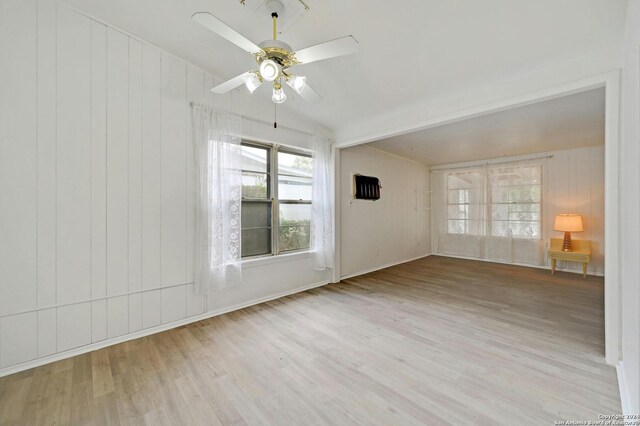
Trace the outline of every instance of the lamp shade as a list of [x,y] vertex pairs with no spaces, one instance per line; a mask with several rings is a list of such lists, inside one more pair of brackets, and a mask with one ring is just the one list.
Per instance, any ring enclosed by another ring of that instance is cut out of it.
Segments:
[[558,231],[567,232],[580,232],[584,230],[581,215],[577,214],[558,214],[555,219],[554,230]]

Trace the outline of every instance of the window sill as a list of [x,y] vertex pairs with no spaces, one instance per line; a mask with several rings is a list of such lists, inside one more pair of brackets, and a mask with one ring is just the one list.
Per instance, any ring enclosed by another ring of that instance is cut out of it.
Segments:
[[309,257],[312,252],[308,250],[288,253],[272,256],[274,255],[252,258],[242,260],[242,268],[249,268],[261,266],[271,264],[305,259]]

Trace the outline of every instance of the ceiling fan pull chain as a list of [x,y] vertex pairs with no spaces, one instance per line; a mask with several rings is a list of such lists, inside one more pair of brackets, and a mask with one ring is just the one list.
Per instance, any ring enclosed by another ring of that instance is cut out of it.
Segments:
[[274,129],[277,129],[277,103],[274,103]]

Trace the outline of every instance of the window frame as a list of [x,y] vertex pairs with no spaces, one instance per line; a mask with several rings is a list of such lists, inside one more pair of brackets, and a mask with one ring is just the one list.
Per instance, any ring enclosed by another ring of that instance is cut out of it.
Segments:
[[[241,195],[241,204],[249,203],[264,204],[269,204],[271,211],[271,220],[270,224],[271,238],[271,249],[270,253],[245,256],[241,255],[241,259],[250,259],[268,256],[272,256],[274,252],[274,247],[273,240],[274,236],[273,231],[274,226],[273,211],[273,181],[271,164],[272,166],[272,146],[242,139],[241,146],[245,146],[262,149],[266,149],[266,169],[267,191],[266,198],[252,198]],[[261,227],[245,228],[241,224],[241,233],[246,229],[265,229],[268,227]],[[250,173],[256,173],[252,171],[241,169],[241,173],[249,172]]]
[[[275,257],[280,255],[307,252],[311,249],[309,247],[291,250],[281,251],[279,246],[280,212],[280,204],[312,204],[312,200],[279,200],[279,182],[278,153],[280,152],[312,158],[312,152],[308,150],[275,144],[259,142],[246,139],[241,139],[241,146],[245,146],[263,149],[267,149],[267,199],[243,197],[242,195],[241,203],[269,203],[271,210],[271,253],[241,256],[241,260],[248,260]],[[252,171],[242,169],[242,172],[250,172]],[[249,229],[263,229],[263,227]],[[241,232],[246,228],[241,227]],[[283,176],[291,176],[286,174]]]
[[[457,174],[454,173],[447,174],[446,203],[447,235],[454,236],[481,236],[495,238],[503,238],[533,241],[542,240],[544,213],[544,165],[539,165],[523,164],[522,168],[535,166],[540,168],[539,184],[532,183],[516,185],[506,185],[505,188],[521,187],[526,187],[530,188],[539,187],[539,201],[517,201],[493,202],[493,194],[495,187],[491,185],[491,181],[489,177],[492,169],[499,169],[505,166],[504,164],[496,164],[483,168],[484,180],[484,184],[478,188],[484,193],[485,222],[484,229],[485,234],[478,234],[470,233],[469,228],[469,222],[471,219],[469,216],[469,191],[475,187],[465,188],[449,188],[448,176]],[[511,223],[526,223],[538,225],[539,233],[537,237],[528,237],[520,235],[516,236],[512,235],[503,236],[499,235],[494,235],[494,224],[502,223],[506,223],[509,230]],[[510,218],[511,206],[521,206],[523,205],[537,205],[540,219],[523,221]],[[493,206],[507,206],[507,217],[504,219],[493,219]],[[448,224],[452,221],[464,222],[464,232],[458,233],[450,232]],[[464,213],[464,219],[453,219],[449,217],[449,207],[455,206],[459,213]],[[458,191],[458,200],[454,203],[450,202],[449,192],[453,190]],[[460,194],[464,191],[466,194],[466,200],[461,200]],[[511,165],[507,167],[517,167],[517,165]]]
[[[471,219],[469,214],[470,206],[474,205],[482,205],[483,208],[486,208],[486,204],[478,203],[478,204],[470,202],[471,196],[471,191],[478,190],[484,193],[486,186],[482,184],[478,186],[471,185],[465,188],[450,188],[449,177],[461,174],[468,174],[479,170],[474,168],[458,172],[451,172],[446,175],[446,209],[447,231],[447,235],[456,236],[481,236],[483,232],[477,233],[472,233],[470,230],[470,223]],[[449,226],[452,221],[462,222],[464,225],[464,232],[458,233],[449,231]],[[464,213],[464,218],[451,218],[449,215],[449,207],[455,206],[459,213]],[[450,191],[457,191],[457,202],[454,203],[450,202]],[[465,194],[464,200],[461,200],[461,194]]]
[[[312,205],[312,200],[307,200],[279,199],[279,178],[281,175],[278,168],[277,156],[280,152],[309,158],[313,158],[311,151],[305,152],[301,150],[288,147],[278,147],[275,154],[275,165],[277,172],[275,181],[276,191],[277,220],[276,239],[277,255],[282,254],[286,254],[306,251],[310,251],[310,247],[283,251],[280,250],[279,232],[280,228],[279,212],[280,213],[280,204],[293,205]],[[281,174],[284,176],[297,177],[289,174]],[[312,186],[313,184],[313,177],[311,177]]]
[[[510,185],[501,186],[504,188],[516,188],[529,187],[527,188],[539,187],[539,201],[517,201],[493,202],[493,193],[496,187],[492,186],[489,179],[487,177],[487,214],[487,236],[494,238],[506,238],[533,241],[541,240],[543,231],[544,187],[544,170],[542,165],[523,164],[522,167],[539,167],[540,173],[540,181],[538,184]],[[511,230],[510,225],[513,222],[524,222],[532,224],[534,223],[538,224],[539,233],[538,237],[529,237],[508,235],[506,236],[494,235],[494,222],[499,223],[506,223],[507,229]],[[523,221],[510,219],[511,209],[512,206],[520,206],[523,205],[539,205],[538,212],[540,219]],[[493,205],[500,206],[507,206],[507,218],[494,220],[493,217]],[[496,165],[495,169],[500,169],[500,165]],[[514,165],[508,167],[517,167]],[[489,169],[486,173],[489,174]]]

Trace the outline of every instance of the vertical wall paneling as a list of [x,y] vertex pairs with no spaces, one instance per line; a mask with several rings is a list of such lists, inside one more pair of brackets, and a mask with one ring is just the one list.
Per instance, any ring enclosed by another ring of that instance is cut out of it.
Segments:
[[129,133],[128,128],[129,92],[128,88],[129,72],[128,68],[129,50],[128,37],[117,31],[109,28],[107,32],[107,167],[107,295],[120,295],[128,292],[128,245],[129,241],[128,232],[128,193],[129,185],[128,181],[129,173],[128,158],[129,154],[128,141]]
[[2,60],[0,75],[0,236],[0,315],[35,308],[37,300],[36,291],[36,261],[37,247],[36,224],[37,187],[36,156],[37,151],[36,68],[36,3],[32,0],[7,5],[0,18],[0,53]]
[[102,299],[91,302],[91,306],[92,326],[91,336],[92,334],[92,342],[96,342],[107,339],[107,303],[106,299]]
[[[191,112],[190,107],[187,111],[186,163],[187,177],[187,226],[186,230],[187,240],[186,247],[187,251],[186,260],[187,282],[194,282],[195,232],[195,215],[196,211],[195,207],[196,187],[195,164],[193,142]],[[187,74],[187,101],[201,103],[205,102],[205,76],[203,72],[192,67],[188,67]],[[187,288],[187,316],[196,315],[204,312],[204,296],[197,294],[194,290],[194,285],[190,284]]]
[[62,306],[57,308],[57,351],[60,352],[81,346],[91,343],[92,337],[92,325],[91,302]]
[[41,357],[55,354],[57,343],[56,344],[57,336],[56,324],[57,320],[56,308],[51,308],[38,311],[37,314],[38,327],[37,332],[37,337],[38,357]]
[[107,337],[110,338],[116,337],[128,333],[129,313],[128,300],[128,296],[123,296],[107,298]]
[[142,293],[137,293],[129,295],[128,305],[129,309],[129,332],[133,332],[138,331],[142,329]]
[[161,323],[161,290],[154,290],[142,293],[142,307],[143,317],[142,324],[143,328],[148,328],[162,324]]
[[[424,203],[419,204],[417,190],[427,185],[428,167],[422,164],[391,154],[364,146],[360,146],[340,150],[340,164],[341,206],[340,210],[341,222],[341,275],[345,276],[366,271],[430,254],[430,230],[425,223],[421,233],[419,222],[427,222]],[[352,201],[352,176],[354,172],[379,177],[382,187],[380,201]]]
[[26,313],[0,318],[0,340],[5,343],[1,347],[0,360],[1,362],[0,367],[4,367],[28,361],[37,358],[37,312]]
[[37,129],[37,158],[38,162],[37,225],[38,244],[37,251],[37,306],[40,308],[54,305],[56,300],[56,146],[56,3],[50,0],[38,0],[38,30],[37,103],[38,124]]
[[[222,309],[324,281],[328,274],[309,270],[307,259],[296,258],[279,263],[252,267],[246,274],[244,284],[206,299],[194,293],[195,174],[188,102],[195,101],[266,119],[261,109],[270,105],[248,97],[238,98],[231,109],[231,95],[215,96],[209,91],[215,84],[215,78],[143,41],[94,20],[56,0],[17,0],[3,3],[0,15],[0,126],[0,375],[13,371],[14,366],[81,347],[204,313],[206,309]],[[307,147],[294,130],[280,134],[284,142]],[[306,133],[317,125],[284,111]],[[273,129],[254,125],[252,135],[267,140]]]
[[187,294],[187,285],[171,287],[161,289],[161,314],[162,324],[185,318],[186,316]]
[[[590,193],[591,199],[591,218],[604,218],[605,214],[604,203],[604,186],[600,184],[603,182],[605,173],[604,166],[604,146],[590,148],[591,152],[590,161],[591,165],[590,169],[591,189]],[[604,221],[600,220],[591,220],[591,227],[592,235],[605,236]],[[599,253],[604,254],[604,239],[596,243],[599,245],[597,249]],[[604,259],[602,259],[602,267],[604,270]]]
[[142,113],[142,42],[129,38],[129,138],[129,186],[128,190],[129,224],[129,243],[128,247],[129,255],[129,292],[142,290],[141,277],[142,262],[141,258],[142,246]]
[[65,7],[58,6],[57,25],[57,181],[57,303],[66,303],[90,298],[91,268],[91,236],[91,116],[91,25],[89,19]]
[[[195,240],[195,198],[196,190],[194,154],[192,135],[192,130],[191,111],[187,103],[187,107],[186,145],[186,156],[187,196],[186,200],[187,222],[186,233],[187,237],[186,246],[186,282],[194,282],[194,262]],[[187,69],[187,102],[204,103],[204,72],[189,66]]]
[[195,290],[195,284],[192,283],[187,286],[187,315],[190,316],[196,315],[204,313],[205,305],[205,300],[204,296],[197,294]]
[[142,202],[142,246],[141,250],[142,262],[142,289],[158,288],[161,284],[160,274],[161,270],[161,148],[160,126],[161,114],[161,63],[160,50],[145,44],[143,48],[142,65],[143,70],[142,93],[142,186],[141,194]]
[[170,55],[162,53],[162,116],[161,120],[162,172],[161,184],[162,188],[161,245],[161,277],[163,285],[171,285],[182,284],[186,282],[186,151],[186,64]]
[[106,277],[107,241],[106,214],[107,196],[106,192],[107,184],[106,158],[107,152],[107,129],[106,125],[107,115],[106,107],[107,103],[107,30],[105,25],[91,21],[91,74],[92,78],[91,101],[91,167],[92,171],[91,190],[91,298],[102,297],[106,296]]

